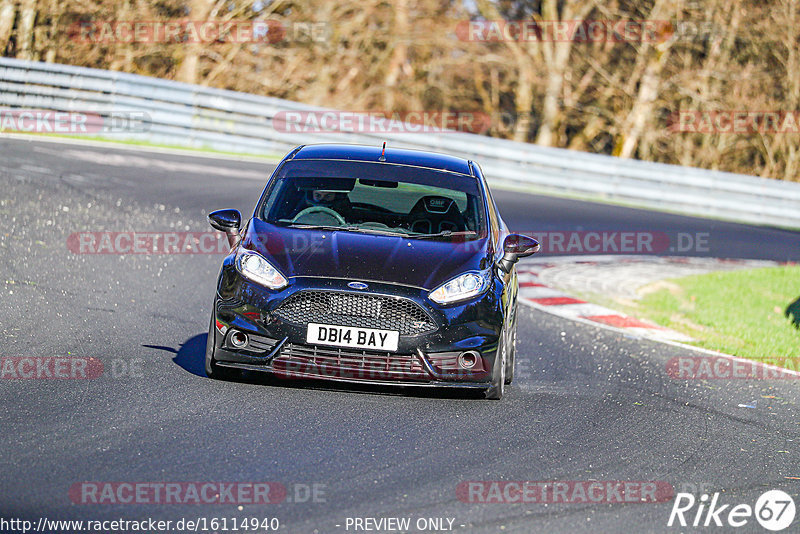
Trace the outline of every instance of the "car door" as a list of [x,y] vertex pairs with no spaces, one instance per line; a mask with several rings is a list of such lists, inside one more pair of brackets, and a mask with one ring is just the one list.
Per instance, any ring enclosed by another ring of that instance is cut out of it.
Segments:
[[[486,194],[486,200],[489,223],[490,240],[493,248],[495,264],[503,257],[503,242],[509,231],[500,215],[490,190],[479,165],[473,162],[473,167]],[[518,288],[517,273],[514,267],[507,274],[495,267],[493,270],[502,281],[504,288],[502,294],[502,300],[504,311],[504,324],[508,333],[513,324]]]

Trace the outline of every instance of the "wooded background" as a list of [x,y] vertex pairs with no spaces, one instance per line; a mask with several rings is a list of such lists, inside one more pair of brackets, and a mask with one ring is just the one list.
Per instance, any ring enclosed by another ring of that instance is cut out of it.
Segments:
[[[796,112],[800,109],[800,0],[540,0],[522,1],[372,0],[242,1],[220,0],[0,0],[0,48],[5,56],[122,71],[295,100],[310,104],[355,111],[480,111],[493,117],[488,135],[551,146],[798,181],[800,177],[800,133],[677,133],[670,130],[670,117],[679,110],[708,111],[722,110]],[[278,21],[287,33],[278,42],[159,42],[93,41],[76,37],[76,24],[118,21]],[[598,21],[642,20],[669,21],[656,41],[624,40],[539,42],[507,40],[480,42],[466,40],[457,31],[460,23],[479,20]]]

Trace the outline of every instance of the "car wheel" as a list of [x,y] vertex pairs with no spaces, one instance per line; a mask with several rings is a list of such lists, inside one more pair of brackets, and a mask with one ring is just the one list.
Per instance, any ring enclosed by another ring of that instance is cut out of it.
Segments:
[[505,392],[507,359],[507,345],[505,331],[500,336],[499,342],[493,370],[492,385],[486,391],[485,395],[487,399],[497,400],[502,399]]
[[515,319],[509,335],[508,356],[505,380],[505,384],[508,385],[512,383],[514,377],[516,346],[516,334],[517,330],[516,317]]
[[214,313],[212,308],[212,314],[208,334],[205,359],[205,368],[206,374],[209,378],[221,380],[228,379],[235,375],[235,371],[218,366],[214,360],[216,329],[214,322]]

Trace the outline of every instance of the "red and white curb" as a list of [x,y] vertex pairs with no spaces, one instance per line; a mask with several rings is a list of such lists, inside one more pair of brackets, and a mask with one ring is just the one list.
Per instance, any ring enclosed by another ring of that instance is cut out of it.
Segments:
[[539,271],[555,266],[554,264],[540,263],[535,265],[521,265],[517,267],[519,283],[519,301],[540,310],[565,318],[585,322],[599,326],[623,330],[630,335],[676,341],[692,341],[690,337],[654,324],[640,320],[605,307],[589,303],[542,284],[539,278]]
[[[721,270],[735,268],[760,267],[779,264],[777,262],[740,260],[727,260],[711,258],[618,256],[572,256],[547,259],[538,259],[518,264],[517,269],[520,289],[519,300],[523,303],[550,314],[604,328],[622,332],[632,336],[672,342],[690,342],[692,338],[676,331],[625,314],[620,312],[579,299],[543,283],[541,274],[549,269],[558,269],[562,272],[573,264],[576,270],[585,273],[587,267],[607,265],[656,263],[662,265],[679,265],[694,264],[701,265],[711,270]],[[669,277],[668,271],[663,278]]]
[[[618,263],[629,263],[633,264],[652,263],[672,266],[686,264],[713,266],[718,270],[786,265],[788,263],[762,260],[734,260],[707,258],[618,256],[574,257],[529,260],[517,265],[520,289],[519,301],[542,311],[578,322],[636,337],[640,337],[738,363],[745,370],[756,364],[760,367],[764,376],[793,377],[800,379],[800,371],[781,367],[687,344],[692,339],[682,334],[570,296],[543,283],[539,275],[550,269],[568,270],[570,264],[574,264],[577,270],[602,264]],[[662,278],[672,277],[668,272]],[[739,407],[751,407],[740,404]]]

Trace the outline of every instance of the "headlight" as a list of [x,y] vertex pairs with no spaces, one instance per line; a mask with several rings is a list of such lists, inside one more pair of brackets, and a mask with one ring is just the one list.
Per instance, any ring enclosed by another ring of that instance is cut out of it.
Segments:
[[443,284],[434,290],[429,295],[430,299],[439,304],[447,304],[471,298],[481,294],[489,287],[490,281],[489,271],[483,272],[469,272],[461,275]]
[[245,277],[270,289],[276,290],[285,287],[288,283],[285,277],[262,256],[256,252],[244,249],[240,249],[237,254],[235,264],[238,271]]

